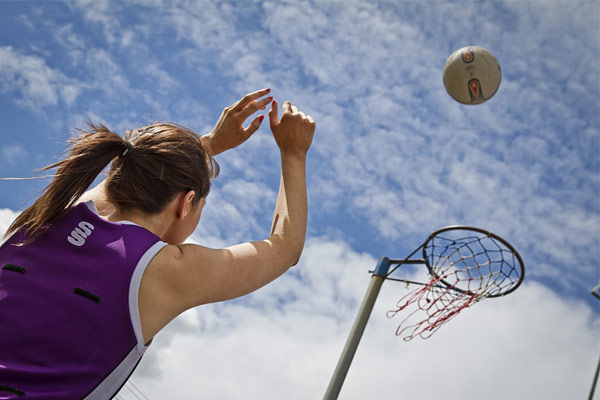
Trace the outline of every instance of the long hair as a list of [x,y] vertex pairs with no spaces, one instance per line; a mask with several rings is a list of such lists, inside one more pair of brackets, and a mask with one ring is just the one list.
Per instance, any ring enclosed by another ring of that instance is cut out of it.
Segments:
[[124,138],[100,124],[88,123],[87,129],[78,129],[80,134],[69,141],[62,160],[45,167],[41,171],[57,168],[54,178],[35,202],[16,218],[6,232],[6,236],[21,228],[25,230],[27,237],[26,243],[32,242],[45,234],[67,214],[71,206],[78,200],[107,165],[112,162],[105,185],[107,197],[119,210],[137,209],[148,214],[159,213],[179,192],[195,190],[194,205],[209,194],[211,180],[218,175],[219,168],[202,144],[199,136],[190,129],[172,123],[158,123],[127,132]]

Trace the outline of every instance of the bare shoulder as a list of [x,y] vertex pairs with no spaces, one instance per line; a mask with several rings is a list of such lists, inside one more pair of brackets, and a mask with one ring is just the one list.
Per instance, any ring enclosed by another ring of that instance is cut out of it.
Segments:
[[182,250],[181,246],[173,245],[168,244],[161,249],[155,256],[150,263],[149,267],[159,268],[163,268],[170,264],[180,262],[182,257]]
[[182,288],[182,284],[185,280],[185,272],[183,268],[182,252],[179,246],[166,245],[153,257],[143,275],[139,291],[138,304],[144,339],[146,343],[172,320],[189,307],[185,292]]
[[[172,245],[166,245],[155,255],[148,265],[143,277],[143,285],[150,290],[151,295],[155,297],[160,297],[159,301],[164,302],[169,297],[175,296],[179,291],[177,286],[184,277],[183,267],[185,264],[182,256],[183,254],[180,246]],[[167,303],[175,303],[172,300]]]
[[204,303],[201,299],[204,287],[210,280],[208,267],[214,262],[214,255],[217,251],[202,246],[190,244],[186,245],[165,245],[153,258],[145,271],[142,284],[148,291],[148,295],[152,296],[158,302],[169,308],[168,312],[176,315],[194,306]]

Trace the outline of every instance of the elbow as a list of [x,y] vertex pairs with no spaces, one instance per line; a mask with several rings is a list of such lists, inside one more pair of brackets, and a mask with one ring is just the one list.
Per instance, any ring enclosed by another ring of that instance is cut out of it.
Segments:
[[300,240],[294,241],[286,240],[278,235],[272,235],[270,240],[274,247],[279,247],[278,251],[274,254],[279,254],[278,257],[284,268],[288,269],[298,264],[300,260],[304,247],[304,240]]
[[298,256],[295,260],[290,266],[290,268],[296,266],[300,260],[300,256]]
[[302,243],[298,245],[296,251],[291,254],[290,256],[291,264],[290,262],[290,267],[297,265],[300,260],[304,247],[304,241],[302,241]]

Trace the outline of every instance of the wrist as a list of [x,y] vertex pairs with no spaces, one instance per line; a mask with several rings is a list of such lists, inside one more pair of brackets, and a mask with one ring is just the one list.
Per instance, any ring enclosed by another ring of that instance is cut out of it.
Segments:
[[212,132],[209,134],[207,134],[200,137],[200,140],[203,146],[210,156],[212,157],[218,154],[219,153],[216,153],[212,143],[211,136]]
[[306,152],[298,151],[280,151],[282,160],[285,159],[287,160],[300,162],[305,163],[306,159]]

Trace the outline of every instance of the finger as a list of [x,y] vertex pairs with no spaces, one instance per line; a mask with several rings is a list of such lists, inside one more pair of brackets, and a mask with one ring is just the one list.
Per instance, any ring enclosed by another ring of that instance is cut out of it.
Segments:
[[310,123],[314,125],[315,123],[314,118],[313,120],[312,116],[308,115],[307,118]]
[[264,115],[258,115],[252,122],[248,127],[244,129],[245,136],[248,137],[252,135],[253,133],[257,131],[261,124],[264,118]]
[[291,107],[292,107],[290,102],[288,101],[287,101],[283,103],[282,109],[282,113],[291,113]]
[[246,107],[242,110],[241,110],[239,115],[245,120],[247,118],[258,110],[263,109],[273,100],[273,96],[269,96],[269,97],[253,102]]
[[302,119],[306,119],[306,116],[304,112],[300,111],[298,112]]
[[295,106],[291,106],[291,110],[292,114],[297,114],[299,113],[299,109]]
[[265,89],[259,90],[248,94],[246,95],[236,103],[232,107],[233,111],[240,111],[243,109],[249,104],[255,100],[269,93],[271,89],[267,88]]
[[276,127],[279,123],[278,116],[278,104],[276,100],[272,100],[274,101],[271,104],[271,108],[268,113],[269,116],[270,126],[272,128]]

